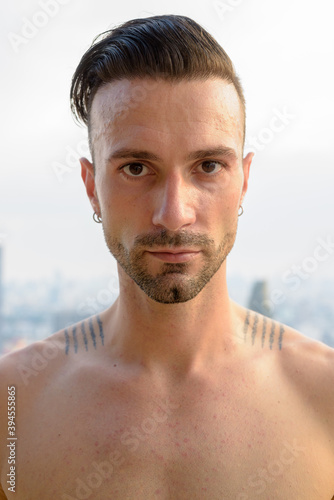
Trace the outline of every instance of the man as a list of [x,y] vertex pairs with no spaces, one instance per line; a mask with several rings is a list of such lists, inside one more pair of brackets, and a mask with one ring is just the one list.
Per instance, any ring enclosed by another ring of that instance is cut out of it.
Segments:
[[[101,222],[108,248],[118,261],[120,293],[115,303],[102,313],[61,331],[43,341],[3,357],[1,368],[1,405],[5,405],[8,394],[16,394],[15,434],[8,436],[6,411],[1,414],[1,470],[2,498],[22,500],[91,499],[241,500],[248,499],[330,500],[334,493],[334,351],[321,343],[312,341],[293,329],[244,308],[229,299],[226,281],[226,257],[234,245],[238,218],[247,189],[252,153],[243,158],[245,127],[245,105],[241,85],[225,52],[205,30],[186,16],[161,16],[131,21],[103,36],[83,57],[73,77],[71,95],[73,112],[87,124],[93,161],[81,158],[82,176],[97,222]],[[16,454],[15,470],[9,470],[8,457]],[[10,490],[11,477],[17,491]]]

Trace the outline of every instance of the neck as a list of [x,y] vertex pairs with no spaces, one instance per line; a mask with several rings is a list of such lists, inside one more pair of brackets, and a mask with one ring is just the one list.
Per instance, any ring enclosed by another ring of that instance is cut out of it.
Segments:
[[226,266],[225,261],[220,269],[198,295],[193,299],[183,303],[175,304],[160,304],[147,297],[131,279],[120,269],[120,295],[114,304],[105,314],[107,329],[110,333],[109,344],[114,355],[125,363],[134,363],[143,367],[151,373],[161,373],[181,377],[191,373],[205,372],[209,368],[213,370],[217,363],[221,364],[221,359],[235,351],[238,343],[236,332],[237,315],[236,306],[229,298],[226,281]]

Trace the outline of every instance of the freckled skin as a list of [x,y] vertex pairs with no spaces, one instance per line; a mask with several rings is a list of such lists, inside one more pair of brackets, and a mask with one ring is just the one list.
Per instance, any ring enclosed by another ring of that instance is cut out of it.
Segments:
[[[331,499],[334,492],[334,401],[333,397],[334,361],[333,350],[272,319],[241,307],[229,298],[226,277],[227,258],[236,238],[238,211],[247,191],[252,155],[243,156],[243,116],[234,87],[221,80],[167,82],[141,79],[107,84],[98,91],[93,100],[91,137],[94,148],[95,171],[90,161],[81,158],[82,176],[91,205],[102,217],[106,244],[118,260],[120,295],[110,309],[60,331],[45,340],[5,356],[0,363],[0,400],[4,406],[9,386],[16,385],[18,449],[17,464],[17,491],[13,494],[7,491],[7,414],[0,412],[0,493],[0,500],[67,500],[75,498],[156,500]],[[181,248],[185,255],[176,256]]]

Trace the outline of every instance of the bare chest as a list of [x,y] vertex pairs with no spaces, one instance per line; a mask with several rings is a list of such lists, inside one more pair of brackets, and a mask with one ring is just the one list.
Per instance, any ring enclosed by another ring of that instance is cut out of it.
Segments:
[[68,500],[73,499],[129,499],[144,500],[231,499],[235,500],[285,498],[318,500],[331,498],[333,460],[325,446],[326,438],[315,422],[291,396],[288,390],[282,387],[264,395],[265,386],[239,389],[233,386],[203,392],[200,386],[185,391],[181,398],[180,393],[163,397],[155,391],[138,391],[134,388],[118,388],[110,391],[100,386],[93,392],[87,387],[74,393],[70,389],[47,400],[41,397],[20,422],[19,448],[17,474],[20,490],[16,500],[31,500],[35,498]]

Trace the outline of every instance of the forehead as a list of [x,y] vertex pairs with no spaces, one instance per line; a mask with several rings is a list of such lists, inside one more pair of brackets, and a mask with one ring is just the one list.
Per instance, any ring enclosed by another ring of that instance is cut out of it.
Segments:
[[167,140],[172,137],[175,141],[186,146],[187,141],[200,141],[213,136],[221,141],[229,141],[231,146],[238,149],[242,146],[243,137],[244,119],[242,109],[238,95],[233,85],[219,78],[212,78],[205,80],[184,80],[173,82],[160,79],[155,80],[139,78],[131,80],[125,79],[108,83],[99,88],[93,100],[91,109],[90,130],[91,139],[95,153],[104,155],[114,144],[120,147],[120,142],[130,140],[143,140],[148,137],[153,141],[163,137]]

